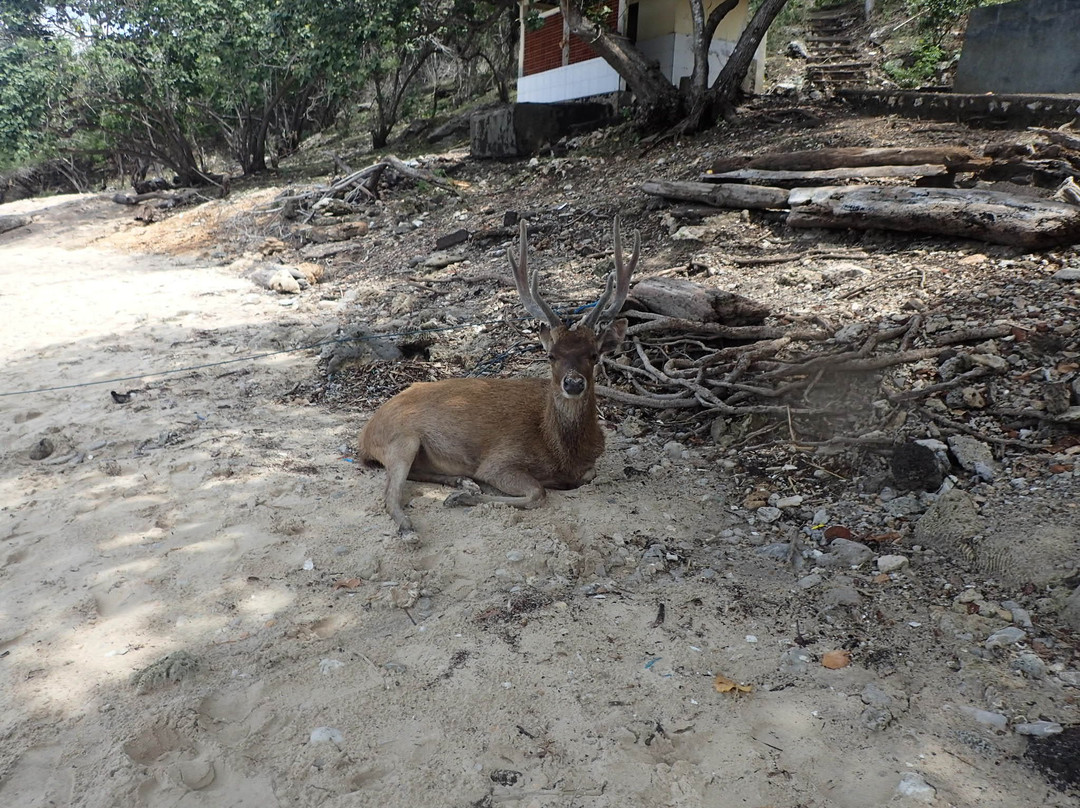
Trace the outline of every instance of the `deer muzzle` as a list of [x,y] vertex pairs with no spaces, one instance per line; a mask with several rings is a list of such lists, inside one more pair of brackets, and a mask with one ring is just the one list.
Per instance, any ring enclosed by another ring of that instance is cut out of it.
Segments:
[[582,395],[586,391],[588,384],[587,379],[579,373],[572,371],[563,376],[561,386],[564,396],[571,398],[576,398]]

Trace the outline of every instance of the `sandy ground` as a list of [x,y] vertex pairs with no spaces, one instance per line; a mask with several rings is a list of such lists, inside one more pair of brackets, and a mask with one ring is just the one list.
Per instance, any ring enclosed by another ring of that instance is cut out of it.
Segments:
[[[544,509],[524,513],[501,508],[443,509],[444,489],[418,485],[412,513],[424,539],[420,550],[400,547],[380,504],[382,477],[345,461],[362,418],[291,403],[284,394],[313,372],[312,354],[286,353],[254,361],[214,364],[312,341],[337,322],[338,304],[314,294],[283,300],[206,261],[113,252],[95,244],[102,235],[132,226],[111,203],[80,197],[3,206],[0,213],[37,212],[36,224],[0,237],[0,503],[0,677],[0,804],[15,806],[628,806],[873,806],[891,803],[995,807],[1075,805],[1020,759],[1022,740],[974,722],[958,708],[983,702],[954,662],[959,645],[927,598],[929,576],[905,571],[876,583],[875,606],[821,611],[804,600],[792,571],[740,544],[724,475],[675,463],[642,477],[622,473],[632,442],[613,425],[596,482],[577,491],[553,494]],[[862,609],[887,612],[877,649],[838,671],[818,660],[843,644]],[[1027,685],[1001,663],[997,687],[1036,713],[1049,702],[1075,719],[1075,690],[1011,696]],[[798,637],[807,645],[808,667],[780,667]],[[896,788],[913,774],[936,790],[905,797]],[[886,729],[873,729],[865,714],[874,704],[890,711]],[[717,674],[751,686],[750,693],[718,692]],[[54,444],[48,459],[29,459],[42,438]],[[203,365],[177,374],[110,381]],[[109,393],[134,391],[125,405]]]

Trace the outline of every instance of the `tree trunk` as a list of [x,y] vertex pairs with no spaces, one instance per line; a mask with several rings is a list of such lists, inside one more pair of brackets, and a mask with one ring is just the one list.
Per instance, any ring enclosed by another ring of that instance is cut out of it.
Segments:
[[701,116],[696,120],[690,119],[687,131],[694,131],[712,126],[721,114],[725,114],[731,109],[759,45],[775,18],[787,4],[789,0],[763,0],[740,37],[735,48],[709,90],[707,99],[700,112]]
[[888,166],[942,164],[956,171],[966,171],[989,164],[990,160],[979,157],[969,148],[957,146],[940,147],[913,148],[893,147],[879,148],[845,147],[765,154],[755,157],[745,156],[722,158],[713,163],[712,172],[717,173],[740,169],[753,169],[799,171],[824,170],[846,167]]
[[639,122],[646,128],[655,128],[669,124],[671,120],[678,119],[684,112],[683,100],[678,91],[662,73],[656,63],[647,59],[624,35],[612,32],[584,17],[579,6],[572,0],[560,0],[560,8],[571,33],[588,44],[615,69],[624,80],[640,106]]
[[787,219],[788,226],[869,229],[880,229],[950,235],[1036,249],[1080,242],[1080,207],[1064,203],[1019,197],[994,191],[870,186],[847,186],[791,190],[789,197],[791,209]]
[[678,200],[698,202],[717,207],[741,209],[767,209],[784,208],[788,206],[789,191],[785,189],[753,185],[666,181],[643,182],[641,188],[645,193]]

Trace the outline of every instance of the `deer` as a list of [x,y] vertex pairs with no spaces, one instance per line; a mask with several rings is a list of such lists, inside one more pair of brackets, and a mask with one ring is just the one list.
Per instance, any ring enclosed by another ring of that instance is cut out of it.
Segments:
[[464,488],[450,494],[443,503],[448,507],[498,503],[528,510],[543,505],[548,489],[575,489],[591,481],[605,444],[596,404],[594,374],[600,356],[616,349],[624,339],[628,320],[615,318],[624,304],[640,250],[640,234],[635,231],[632,257],[624,262],[620,222],[614,217],[614,269],[608,274],[601,297],[579,319],[566,323],[540,295],[538,270],[527,271],[528,238],[526,221],[521,220],[518,250],[508,249],[507,255],[520,301],[528,315],[542,322],[537,335],[548,356],[549,378],[456,378],[414,383],[381,405],[361,431],[357,459],[369,466],[381,466],[386,470],[385,507],[402,537],[414,541],[417,535],[404,509],[403,497],[406,480]]

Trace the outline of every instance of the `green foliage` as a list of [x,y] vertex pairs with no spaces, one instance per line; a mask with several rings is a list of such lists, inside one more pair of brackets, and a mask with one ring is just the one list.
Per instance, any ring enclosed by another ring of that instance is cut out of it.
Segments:
[[941,47],[942,43],[951,35],[953,29],[965,15],[977,6],[986,4],[981,0],[909,0],[909,7],[912,14],[920,14],[917,25],[923,42],[929,47]]
[[924,42],[911,56],[910,63],[906,67],[903,60],[892,60],[885,63],[883,67],[886,73],[900,86],[906,88],[913,88],[933,83],[938,74],[940,66],[948,60],[948,55],[938,46]]
[[227,155],[243,173],[254,173],[297,146],[305,130],[325,127],[358,102],[373,101],[372,134],[376,144],[384,143],[396,121],[416,103],[414,87],[428,59],[437,52],[472,61],[500,74],[500,93],[508,96],[505,81],[512,71],[517,6],[504,0],[221,0],[75,0],[60,4],[37,0],[0,0],[0,165],[31,161],[58,151],[91,151],[109,159],[121,173],[138,176],[161,166],[190,183],[211,178],[210,163]]

